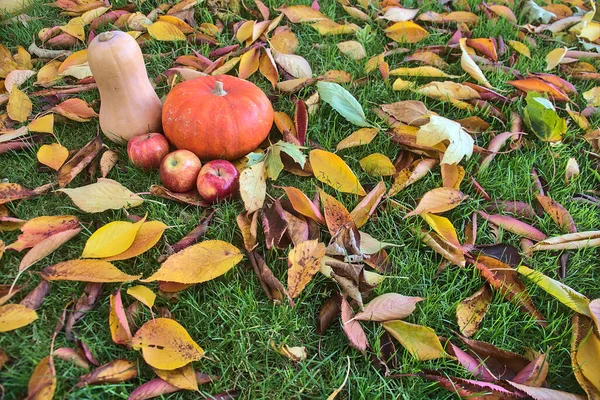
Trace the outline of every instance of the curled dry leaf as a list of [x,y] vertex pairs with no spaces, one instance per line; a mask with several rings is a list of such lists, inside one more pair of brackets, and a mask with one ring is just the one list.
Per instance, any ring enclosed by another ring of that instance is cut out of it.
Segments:
[[117,359],[101,366],[97,368],[88,374],[81,376],[79,381],[74,387],[82,387],[93,384],[114,383],[124,382],[136,378],[138,375],[138,369],[136,363],[127,360]]
[[119,159],[118,155],[115,151],[111,150],[106,150],[100,158],[100,169],[102,178],[105,178],[114,167],[117,163]]
[[78,208],[89,213],[96,213],[105,211],[109,209],[117,209],[135,207],[143,204],[143,199],[116,181],[104,178],[99,178],[97,182],[89,185],[73,189],[62,189],[56,190],[68,195]]
[[322,307],[319,313],[317,320],[317,334],[322,335],[327,329],[331,324],[340,315],[341,309],[341,295],[338,293],[333,293],[325,302]]
[[199,283],[211,280],[222,275],[228,271],[241,261],[243,257],[239,249],[229,243],[218,240],[208,240],[189,247],[181,251],[170,256],[153,275],[142,281],[146,282],[159,281],[164,281],[188,284]]
[[365,196],[366,192],[361,185],[356,176],[344,161],[339,156],[324,150],[316,149],[309,152],[309,158],[315,177],[320,181],[328,185],[341,192],[358,194],[360,196]]
[[70,260],[46,267],[40,272],[43,278],[50,281],[59,280],[90,282],[100,283],[104,282],[109,283],[126,282],[139,279],[142,275],[128,275],[119,270],[110,263],[103,260]]
[[50,290],[50,285],[45,281],[43,280],[31,291],[21,300],[20,304],[25,306],[30,309],[37,310],[41,305],[48,294]]
[[426,212],[431,213],[441,213],[452,209],[456,207],[468,197],[459,190],[452,188],[437,188],[429,191],[423,196],[415,209],[407,214],[404,218],[405,218]]
[[173,192],[162,186],[158,185],[152,185],[150,188],[150,192],[152,195],[190,205],[198,207],[207,207],[210,205],[202,199],[196,189],[189,192],[179,193]]
[[52,189],[53,184],[51,183],[47,184],[31,190],[24,187],[18,184],[14,183],[4,183],[0,182],[0,205],[13,201],[22,199],[26,199],[34,197],[45,193]]
[[77,350],[70,348],[62,347],[64,348],[59,348],[54,350],[53,355],[58,358],[67,362],[70,362],[77,366],[86,370],[89,370],[90,366],[86,358],[80,354]]
[[321,264],[321,260],[325,254],[325,245],[315,240],[310,240],[299,244],[288,253],[288,276],[287,280],[289,296],[293,299],[297,297],[320,269]]
[[286,344],[282,344],[277,347],[272,339],[270,342],[270,344],[273,349],[283,356],[295,362],[299,362],[303,361],[307,358],[308,354],[305,346],[301,346],[291,347]]
[[487,284],[480,288],[477,292],[461,301],[457,306],[456,311],[457,322],[460,331],[464,336],[469,337],[476,333],[479,328],[479,326],[491,304],[493,293]]
[[412,324],[401,320],[393,320],[382,323],[382,326],[387,330],[390,335],[400,342],[405,349],[414,357],[418,360],[429,360],[446,357],[447,355],[433,329],[425,326]]
[[253,213],[251,217],[248,217],[248,213],[244,212],[237,216],[236,220],[242,234],[245,249],[249,252],[253,250],[257,245],[258,212]]
[[57,180],[61,188],[63,188],[69,184],[75,177],[89,165],[102,149],[102,138],[98,135],[89,142],[58,170],[58,176]]
[[186,330],[178,323],[172,319],[164,318],[157,318],[144,324],[136,333],[132,340],[132,345],[134,349],[141,350],[144,360],[152,367],[165,370],[173,370],[184,366],[193,361],[197,361],[203,357],[204,351],[190,336]]

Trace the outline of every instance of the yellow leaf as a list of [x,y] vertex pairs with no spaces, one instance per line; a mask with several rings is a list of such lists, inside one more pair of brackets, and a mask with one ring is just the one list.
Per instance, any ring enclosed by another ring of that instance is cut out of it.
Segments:
[[50,113],[38,118],[34,119],[27,127],[28,130],[32,132],[48,133],[53,134],[54,118],[54,114]]
[[158,17],[158,21],[165,22],[175,26],[184,34],[186,34],[195,33],[195,32],[194,28],[193,28],[181,19],[171,15],[164,15]]
[[102,260],[84,260],[78,259],[63,262],[53,265],[44,268],[41,272],[43,278],[50,281],[58,281],[62,280],[75,281],[105,283],[112,283],[133,281],[139,279],[142,275],[129,275],[124,273],[115,267],[109,262]]
[[242,57],[233,57],[226,62],[220,67],[214,70],[211,74],[211,75],[215,76],[228,73],[230,71],[237,65],[241,58]]
[[305,346],[301,346],[291,347],[286,344],[282,344],[277,347],[273,340],[270,340],[270,344],[272,349],[276,351],[283,356],[291,360],[296,362],[300,362],[306,359],[308,355]]
[[354,34],[360,29],[357,25],[353,24],[339,24],[329,19],[325,19],[314,22],[311,26],[321,35],[326,36],[331,35],[335,35]]
[[596,399],[600,397],[600,341],[593,327],[593,323],[590,318],[576,314],[573,318],[572,322],[573,326],[573,339],[571,345],[571,356],[573,371],[578,382],[588,395],[590,399]]
[[45,87],[51,86],[60,78],[58,75],[58,70],[62,62],[60,61],[54,60],[47,63],[38,71],[37,76],[37,80],[35,84]]
[[364,48],[360,42],[352,40],[348,41],[344,41],[336,44],[341,53],[345,55],[354,60],[360,60],[366,57],[366,53]]
[[341,192],[358,194],[360,196],[367,195],[354,173],[339,156],[324,150],[316,149],[310,152],[309,157],[310,161],[315,177],[320,181],[328,185]]
[[524,44],[518,41],[512,40],[508,40],[509,45],[516,51],[524,56],[528,58],[531,58],[531,54],[529,48]]
[[249,214],[263,207],[266,194],[266,184],[265,161],[262,161],[244,169],[240,174],[239,183],[240,191],[240,195],[244,203],[246,209]]
[[239,249],[229,243],[218,240],[209,240],[193,245],[170,256],[153,275],[142,281],[149,282],[160,280],[164,281],[182,283],[198,283],[208,281],[222,275],[228,271],[241,261],[243,257]]
[[435,332],[432,328],[424,326],[412,324],[401,320],[393,320],[382,323],[382,325],[388,332],[392,336],[399,341],[406,350],[414,357],[418,360],[429,360],[446,357],[446,354]]
[[5,332],[14,330],[25,326],[38,319],[37,313],[33,310],[19,304],[7,304],[0,307],[0,332]]
[[15,121],[22,122],[26,121],[32,111],[32,103],[28,96],[19,89],[17,87],[13,87],[9,97],[8,103],[6,108],[8,115],[11,119]]
[[138,286],[131,287],[127,289],[127,294],[133,297],[151,309],[153,307],[156,297],[155,293],[145,286],[141,285],[136,285]]
[[367,174],[378,177],[385,176],[390,176],[395,174],[396,170],[393,164],[390,159],[386,156],[382,154],[378,153],[374,153],[360,160],[360,164],[362,168]]
[[88,62],[88,58],[87,49],[85,49],[73,53],[63,61],[57,71],[60,75],[61,74],[68,69],[73,66],[80,65],[84,64]]
[[455,100],[464,100],[479,99],[480,97],[479,93],[470,87],[462,84],[450,81],[445,81],[443,82],[431,82],[421,86],[415,90],[415,92],[432,98],[444,101]]
[[293,54],[297,48],[299,44],[299,42],[296,36],[293,32],[288,30],[283,32],[277,33],[270,38],[269,42],[271,47],[280,53]]
[[68,195],[78,208],[86,212],[91,213],[103,212],[109,209],[117,209],[135,207],[143,204],[143,199],[126,188],[119,183],[113,180],[100,177],[96,183],[73,189],[58,189],[57,192],[62,192]]
[[156,374],[163,380],[172,385],[180,389],[187,390],[198,391],[198,384],[195,372],[193,368],[192,363],[190,363],[182,367],[172,370],[166,370],[155,368],[153,369]]
[[123,306],[120,289],[113,294],[111,292],[109,299],[110,304],[109,319],[109,326],[113,342],[117,344],[127,344],[131,341],[132,337],[129,325]]
[[441,213],[452,209],[458,206],[462,201],[468,197],[459,190],[451,188],[442,188],[433,189],[427,192],[422,198],[415,209],[407,214],[405,218],[425,212],[434,213]]
[[37,153],[37,158],[40,163],[45,165],[55,170],[57,170],[62,166],[69,156],[69,152],[67,148],[58,143],[53,143],[49,145],[42,145]]
[[423,219],[428,223],[428,225],[444,239],[456,247],[460,247],[456,231],[453,225],[446,217],[439,216],[426,212],[420,214]]
[[95,19],[101,16],[110,10],[110,8],[108,7],[103,7],[101,6],[85,12],[81,15],[81,19],[82,19],[84,26],[89,24]]
[[484,86],[489,88],[493,88],[477,64],[476,64],[468,53],[466,43],[466,38],[461,38],[459,44],[462,52],[461,57],[461,65],[462,69],[470,75],[474,79],[479,83]]
[[143,359],[151,366],[163,370],[172,370],[183,367],[193,361],[197,361],[203,357],[204,353],[203,349],[192,339],[188,333],[179,323],[174,320],[166,318],[157,318],[144,324],[136,333],[132,340],[132,345],[134,349],[142,351]]
[[77,17],[70,20],[65,26],[61,26],[60,29],[64,32],[84,42],[85,42],[85,32],[84,28],[85,24],[84,20],[80,17]]
[[276,126],[281,133],[290,132],[293,136],[297,136],[296,130],[294,122],[288,114],[284,112],[276,111],[274,114],[274,122]]
[[562,47],[564,48],[558,48],[553,50],[549,53],[547,54],[546,59],[547,67],[546,65],[545,71],[549,71],[553,69],[558,65],[559,65],[568,50],[566,47]]
[[31,62],[31,56],[27,50],[23,47],[22,46],[18,46],[17,53],[18,54],[14,55],[14,60],[17,66],[17,69],[20,69],[29,70],[33,68],[33,66]]
[[597,86],[583,93],[583,97],[587,102],[589,107],[590,106],[595,107],[600,106],[600,87]]
[[484,286],[471,296],[461,301],[457,306],[456,311],[457,323],[461,333],[468,338],[478,331],[479,325],[483,319],[487,311],[490,306],[493,294],[489,286],[486,283]]
[[31,376],[28,385],[28,393],[27,400],[50,400],[53,398],[57,383],[56,378],[56,373],[52,356],[51,355],[44,358],[38,363]]
[[401,43],[415,43],[427,38],[429,36],[429,32],[419,25],[411,21],[400,21],[385,29],[386,36],[395,41]]
[[241,79],[247,79],[257,71],[259,67],[260,53],[256,48],[252,48],[241,56],[239,67],[238,77]]
[[374,128],[361,128],[354,132],[349,136],[339,142],[336,148],[336,151],[340,151],[340,150],[359,146],[364,145],[371,143],[378,133],[378,129]]
[[148,27],[148,33],[155,39],[161,41],[177,41],[186,40],[184,33],[176,26],[168,22],[161,21],[157,21]]
[[317,240],[310,240],[301,243],[290,251],[288,257],[288,276],[287,280],[288,288],[288,293],[291,298],[296,298],[302,291],[320,269],[321,260],[325,254],[325,245]]
[[123,252],[113,256],[105,258],[106,261],[112,261],[129,259],[142,254],[152,248],[159,240],[167,226],[163,223],[159,221],[149,221],[143,223],[137,233],[133,242],[129,248]]
[[101,258],[110,257],[122,253],[130,247],[134,241],[137,233],[144,222],[145,218],[135,223],[124,221],[114,221],[103,226],[94,232],[87,241],[82,254],[81,258]]
[[449,75],[437,68],[429,66],[424,66],[420,67],[416,67],[412,68],[404,67],[394,69],[390,71],[390,75],[406,76],[419,77],[429,77],[452,78],[458,78],[458,76]]
[[262,75],[271,83],[274,89],[279,79],[279,73],[276,65],[271,53],[270,49],[267,48],[261,56],[259,62],[259,69]]
[[249,21],[244,22],[238,29],[236,33],[236,39],[241,43],[247,40],[252,37],[253,32],[256,21],[252,20],[247,20]]
[[590,301],[587,297],[564,284],[549,277],[538,271],[529,268],[521,264],[517,269],[518,272],[526,277],[555,298],[568,307],[579,313],[587,316],[591,316],[589,305]]
[[312,22],[322,20],[327,20],[328,18],[323,14],[319,11],[307,6],[303,5],[296,5],[277,9],[282,12],[283,12],[288,19],[293,23],[306,22]]
[[397,78],[394,82],[392,88],[397,91],[401,91],[412,88],[413,87],[415,83],[411,81],[406,81],[400,78]]

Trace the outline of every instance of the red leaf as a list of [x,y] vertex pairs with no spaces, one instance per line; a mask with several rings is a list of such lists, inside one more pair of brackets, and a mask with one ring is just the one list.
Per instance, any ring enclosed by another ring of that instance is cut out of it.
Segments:
[[308,120],[308,114],[306,106],[304,102],[299,99],[296,103],[296,108],[294,120],[296,129],[297,137],[299,141],[301,146],[304,146],[306,141],[307,126]]

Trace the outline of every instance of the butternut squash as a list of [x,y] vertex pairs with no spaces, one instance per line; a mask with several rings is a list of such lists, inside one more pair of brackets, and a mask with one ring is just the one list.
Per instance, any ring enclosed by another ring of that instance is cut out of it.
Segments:
[[101,130],[112,142],[123,143],[129,141],[132,137],[142,134],[162,131],[161,118],[162,104],[149,81],[142,53],[136,41],[127,33],[119,31],[112,31],[99,34],[93,39],[88,48],[88,62],[99,89],[101,101],[99,117]]

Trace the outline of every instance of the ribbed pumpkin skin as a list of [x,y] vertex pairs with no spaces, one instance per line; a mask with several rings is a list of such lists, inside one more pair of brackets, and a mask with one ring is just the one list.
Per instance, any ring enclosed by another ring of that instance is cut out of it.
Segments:
[[[274,111],[268,98],[257,86],[247,81],[227,75],[201,77],[180,83],[171,90],[163,106],[162,119],[164,134],[175,147],[192,151],[202,160],[223,159],[232,160],[240,158],[256,149],[268,135],[273,123]],[[221,96],[214,93],[216,81],[222,82],[225,95]]]

